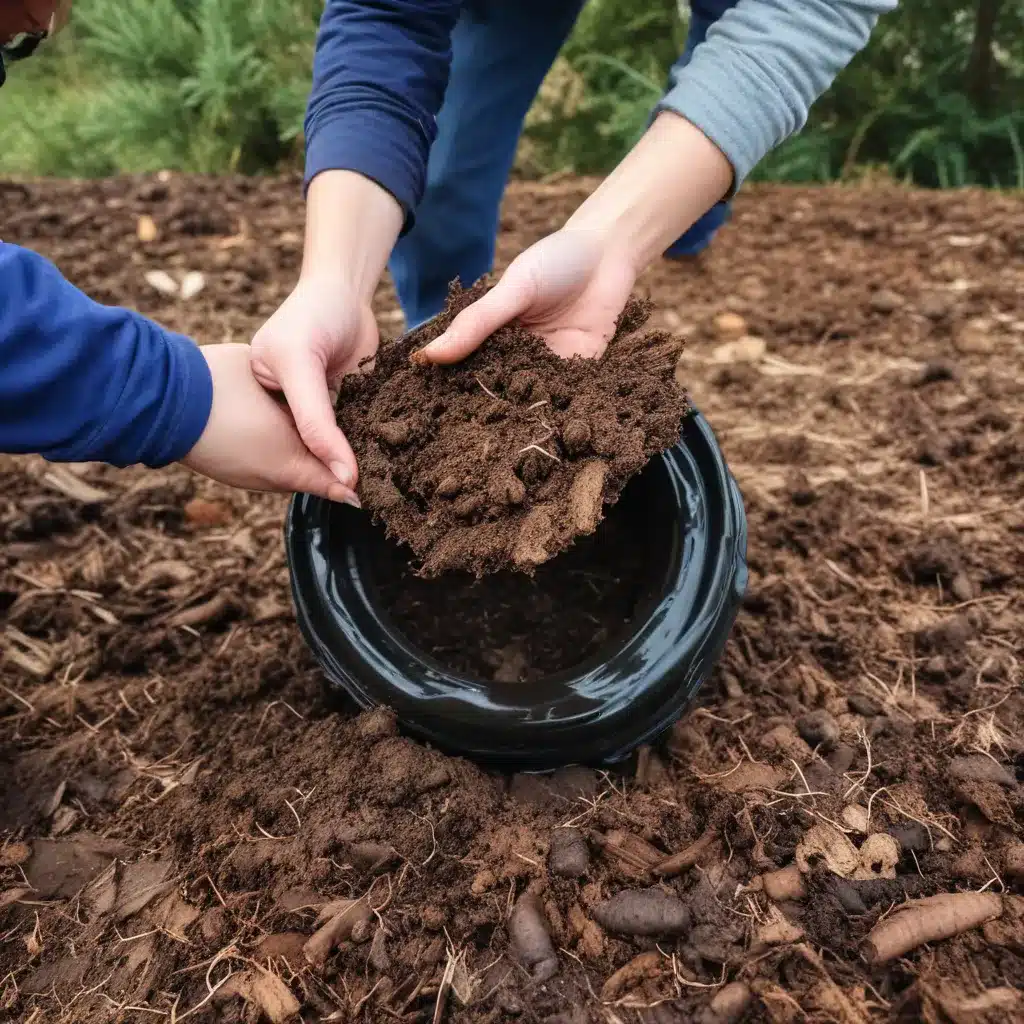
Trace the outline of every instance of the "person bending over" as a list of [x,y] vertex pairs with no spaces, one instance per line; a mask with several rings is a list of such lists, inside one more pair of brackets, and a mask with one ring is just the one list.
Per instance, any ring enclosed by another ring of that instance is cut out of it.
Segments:
[[[501,201],[525,115],[580,11],[582,0],[327,0],[320,25],[305,125],[307,210],[303,267],[295,290],[252,340],[253,371],[266,388],[284,391],[308,448],[350,485],[357,477],[356,459],[336,424],[327,384],[375,352],[379,338],[369,302],[386,264],[393,276],[408,326],[415,327],[441,311],[449,283],[457,277],[467,287],[492,269]],[[676,256],[702,250],[725,218],[728,201],[761,158],[804,124],[809,108],[868,39],[879,16],[896,7],[896,0],[692,0],[689,39],[642,139],[560,229],[517,256],[493,289],[458,316],[446,333],[421,352],[422,361],[457,362],[514,317],[536,332],[561,356],[602,354],[640,271],[660,255]]]

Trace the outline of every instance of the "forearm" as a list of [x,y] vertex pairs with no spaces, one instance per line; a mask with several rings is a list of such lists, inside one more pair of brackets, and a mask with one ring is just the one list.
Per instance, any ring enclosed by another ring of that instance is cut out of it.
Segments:
[[307,220],[303,276],[324,276],[369,301],[399,233],[409,225],[424,188],[429,148],[436,134],[435,117],[444,96],[451,56],[450,36],[461,0],[327,0],[321,22],[314,66],[314,79],[305,122],[306,146]]
[[712,25],[704,42],[696,48],[688,65],[673,68],[669,89],[658,109],[676,112],[700,129],[728,158],[734,171],[733,192],[766,153],[804,126],[810,107],[832,83],[835,77],[867,43],[880,15],[897,8],[898,0],[741,0]]
[[751,169],[768,151],[804,125],[809,108],[837,74],[866,43],[880,13],[894,8],[897,0],[741,0],[714,24],[686,67],[673,69],[673,82],[648,131],[615,170],[569,220],[566,228],[596,231],[640,271],[670,245],[716,202],[734,192]]
[[302,270],[302,277],[325,277],[350,290],[366,302],[370,301],[403,224],[404,212],[397,200],[382,186],[356,172],[344,170],[329,170],[318,175],[311,184],[307,196],[306,234]]
[[37,453],[55,461],[104,461],[119,466],[137,463],[158,466],[181,459],[192,448],[206,424],[212,403],[212,382],[207,364],[196,344],[127,309],[101,306],[63,279],[55,267],[41,256],[14,245],[0,243],[0,452]]
[[640,141],[567,222],[566,229],[596,232],[632,264],[637,274],[660,254],[730,189],[733,172],[729,161],[719,148],[691,123],[673,113],[661,113]]

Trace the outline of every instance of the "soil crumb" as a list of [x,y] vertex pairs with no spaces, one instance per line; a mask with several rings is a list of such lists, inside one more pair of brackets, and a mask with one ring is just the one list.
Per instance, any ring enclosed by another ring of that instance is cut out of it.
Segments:
[[651,304],[634,299],[626,306],[605,355],[600,360],[559,358],[537,337],[515,323],[496,332],[476,353],[453,367],[422,367],[411,364],[409,355],[443,333],[458,313],[490,288],[485,280],[467,291],[453,283],[445,310],[429,323],[379,350],[373,371],[344,378],[339,395],[339,421],[360,461],[360,501],[392,538],[408,544],[418,561],[417,572],[425,578],[460,569],[479,577],[509,567],[528,573],[594,530],[629,478],[678,439],[689,401],[673,375],[683,341],[665,332],[640,332],[651,314]]

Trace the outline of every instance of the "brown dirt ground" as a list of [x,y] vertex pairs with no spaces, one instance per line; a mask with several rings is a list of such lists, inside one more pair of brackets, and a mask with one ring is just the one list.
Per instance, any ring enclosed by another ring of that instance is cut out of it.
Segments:
[[[384,713],[355,717],[330,707],[291,616],[281,538],[283,499],[226,492],[176,469],[151,474],[0,459],[0,829],[0,1004],[7,1019],[29,1022],[324,1020],[466,1022],[871,1022],[891,1020],[985,1024],[1024,1019],[1024,698],[1021,687],[1024,575],[1024,204],[1019,197],[876,189],[747,189],[713,252],[696,265],[661,264],[645,278],[662,326],[689,338],[680,376],[716,429],[746,497],[750,524],[751,587],[727,651],[698,708],[621,775],[572,769],[550,778],[497,776],[399,737]],[[299,266],[301,218],[297,182],[177,179],[0,186],[4,238],[36,246],[100,299],[131,304],[207,341],[245,340],[285,295]],[[560,224],[589,182],[513,187],[504,216],[500,260]],[[143,278],[152,269],[203,272],[207,285],[189,301],[161,297]],[[868,963],[862,941],[881,919],[903,930],[924,921],[888,962]],[[971,908],[923,906],[897,912],[906,899],[961,891]],[[376,304],[385,332],[401,328],[390,290],[382,285]],[[160,237],[137,241],[138,215],[152,216]],[[808,871],[761,880],[796,862]]]

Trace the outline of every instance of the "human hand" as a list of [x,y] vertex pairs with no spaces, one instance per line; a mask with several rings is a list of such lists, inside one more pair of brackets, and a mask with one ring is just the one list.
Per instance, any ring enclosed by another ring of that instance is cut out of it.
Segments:
[[283,392],[298,432],[307,449],[345,486],[349,499],[354,499],[358,473],[355,455],[337,423],[329,388],[347,373],[355,372],[363,359],[375,354],[379,341],[378,329],[370,306],[333,277],[305,276],[278,310],[256,334],[252,343],[252,372],[259,383],[268,390]]
[[442,336],[412,355],[420,363],[454,363],[466,357],[492,333],[516,317],[526,327],[541,336],[559,356],[600,356],[613,336],[617,319],[625,306],[639,273],[728,191],[733,179],[733,168],[723,153],[694,125],[672,112],[661,112],[635,147],[577,210],[562,229],[528,249],[514,261],[493,289],[462,312]]
[[415,362],[445,364],[459,362],[481,345],[487,337],[514,319],[545,340],[551,350],[564,359],[576,355],[593,358],[602,356],[615,331],[616,323],[635,285],[636,271],[630,259],[598,232],[565,228],[536,243],[517,257],[490,291],[459,314],[444,334],[413,354]]
[[354,495],[305,447],[287,406],[270,395],[254,377],[250,364],[250,346],[243,344],[221,344],[200,347],[213,378],[213,403],[207,425],[199,439],[182,463],[196,472],[225,484],[249,490],[311,493],[334,501],[354,503]]

